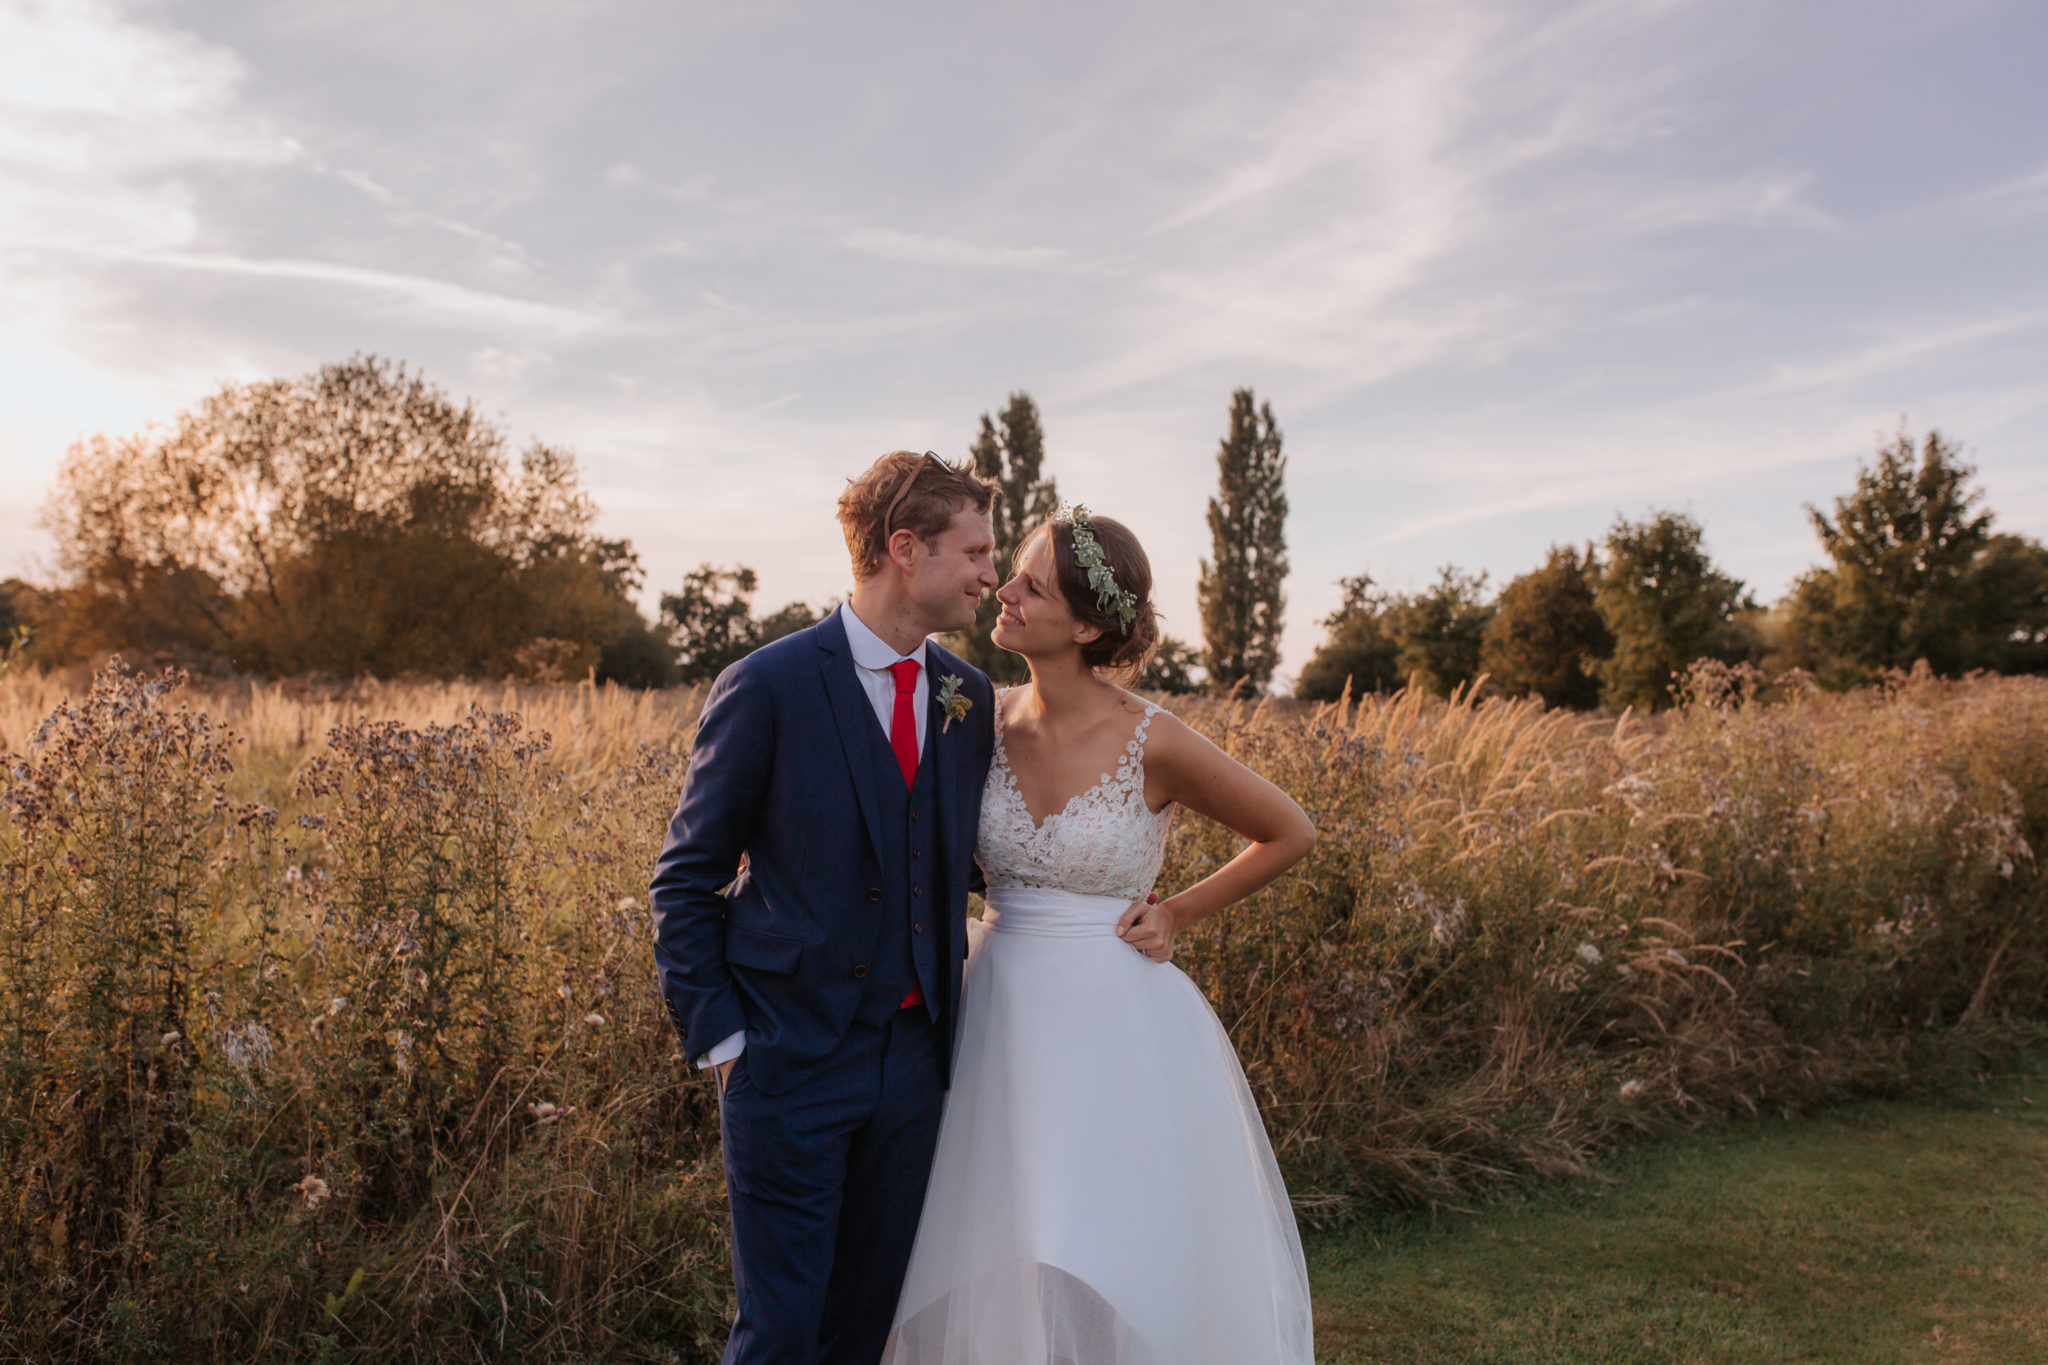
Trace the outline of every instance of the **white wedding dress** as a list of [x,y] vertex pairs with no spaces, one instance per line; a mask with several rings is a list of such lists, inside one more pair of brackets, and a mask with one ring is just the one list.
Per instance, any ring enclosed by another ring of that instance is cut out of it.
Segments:
[[1288,1197],[1236,1054],[1205,997],[1177,967],[1153,962],[1114,935],[1119,916],[1151,890],[1161,864],[1170,811],[1149,812],[1144,799],[1144,738],[1158,707],[1148,707],[1115,772],[1035,828],[1006,762],[998,706],[996,743],[976,852],[989,886],[984,927],[970,953],[954,1070],[923,1213],[884,1362],[896,1365],[1309,1365],[1314,1355],[1306,1268]]

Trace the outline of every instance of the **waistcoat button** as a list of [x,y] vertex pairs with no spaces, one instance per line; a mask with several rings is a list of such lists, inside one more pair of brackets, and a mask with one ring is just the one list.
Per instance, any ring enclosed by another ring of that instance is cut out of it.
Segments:
[[882,891],[878,888],[871,888],[867,894],[867,898],[872,902],[879,902],[882,898]]
[[852,976],[856,979],[865,978],[868,974],[869,968],[863,964],[857,965],[852,969]]

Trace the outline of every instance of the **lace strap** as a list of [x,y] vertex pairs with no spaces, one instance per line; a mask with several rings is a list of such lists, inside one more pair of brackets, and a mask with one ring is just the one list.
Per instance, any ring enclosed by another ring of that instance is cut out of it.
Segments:
[[1148,703],[1141,719],[1136,728],[1135,735],[1135,741],[1138,746],[1138,755],[1142,759],[1143,748],[1147,738],[1149,727],[1153,717],[1163,709],[1157,705]]
[[1131,739],[1127,741],[1114,778],[1105,772],[1102,782],[1123,793],[1141,792],[1145,744],[1152,717],[1162,708],[1148,703]]

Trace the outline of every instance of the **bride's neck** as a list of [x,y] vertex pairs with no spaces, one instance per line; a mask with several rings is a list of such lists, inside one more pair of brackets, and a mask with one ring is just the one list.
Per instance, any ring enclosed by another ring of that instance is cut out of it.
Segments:
[[1050,715],[1055,719],[1085,713],[1106,685],[1094,670],[1083,664],[1078,651],[1057,660],[1029,660],[1033,698],[1041,715]]

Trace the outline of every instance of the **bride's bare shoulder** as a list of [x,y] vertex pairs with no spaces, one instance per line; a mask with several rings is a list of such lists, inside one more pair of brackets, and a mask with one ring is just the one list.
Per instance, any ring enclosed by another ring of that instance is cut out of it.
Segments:
[[1133,725],[1150,718],[1146,727],[1148,749],[1159,741],[1163,734],[1181,733],[1189,735],[1197,734],[1168,708],[1127,690],[1119,689],[1118,710]]
[[1128,707],[1133,720],[1149,708],[1153,709],[1145,734],[1145,755],[1148,766],[1156,771],[1167,771],[1191,765],[1206,768],[1221,752],[1209,738],[1170,709],[1136,696],[1129,696]]

